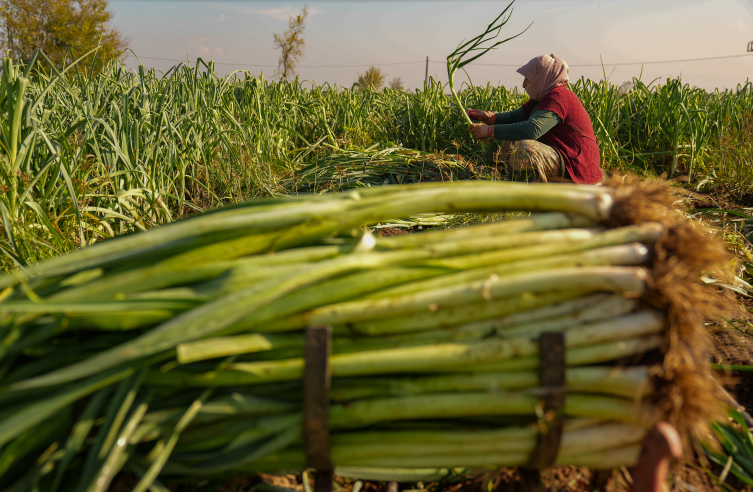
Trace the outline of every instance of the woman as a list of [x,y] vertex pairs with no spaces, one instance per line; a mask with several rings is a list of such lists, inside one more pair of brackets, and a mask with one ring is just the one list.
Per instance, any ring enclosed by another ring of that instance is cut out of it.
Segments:
[[469,118],[483,123],[473,125],[468,129],[476,139],[491,138],[511,142],[502,144],[503,151],[508,154],[507,162],[513,171],[534,170],[538,172],[541,181],[563,181],[587,184],[596,184],[602,180],[599,151],[590,117],[577,97],[567,86],[569,69],[566,63],[553,55],[542,55],[533,59],[516,71],[525,77],[523,87],[530,98],[522,107],[510,112],[496,113],[472,109],[467,111]]

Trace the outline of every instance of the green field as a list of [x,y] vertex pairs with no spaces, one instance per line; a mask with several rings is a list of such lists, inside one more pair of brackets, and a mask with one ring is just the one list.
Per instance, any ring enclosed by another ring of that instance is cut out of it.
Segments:
[[[195,67],[180,65],[163,74],[141,68],[137,73],[113,64],[101,74],[88,77],[86,67],[71,65],[63,73],[51,72],[43,59],[21,68],[5,57],[0,84],[0,202],[5,270],[117,235],[162,224],[202,210],[255,197],[391,183],[470,178],[509,179],[494,163],[496,143],[484,144],[471,140],[462,117],[442,84],[431,79],[426,87],[409,92],[388,89],[378,92],[298,81],[276,83],[240,71],[224,78],[215,74],[213,64],[198,60]],[[635,78],[629,91],[610,82],[580,79],[571,84],[591,116],[602,153],[603,168],[652,175],[692,174],[692,187],[744,201],[753,181],[748,163],[752,152],[748,143],[752,134],[753,83],[740,84],[736,90],[710,93],[675,80],[641,81]],[[466,107],[502,111],[517,108],[527,97],[520,90],[489,86],[463,87],[459,96]]]
[[[57,259],[58,271],[48,265],[25,271],[43,275],[27,286],[23,273],[6,276],[0,289],[8,318],[0,348],[4,358],[0,376],[9,392],[31,390],[34,412],[19,411],[25,394],[0,393],[7,401],[20,400],[4,412],[0,438],[14,442],[1,450],[0,474],[20,456],[29,461],[40,442],[71,426],[74,401],[118,380],[117,392],[106,389],[88,401],[82,421],[108,407],[95,444],[102,450],[87,457],[82,483],[90,480],[133,403],[134,411],[124,428],[133,432],[155,395],[154,415],[161,427],[147,435],[150,440],[169,438],[166,448],[161,440],[149,456],[151,480],[160,472],[182,432],[186,430],[166,470],[176,476],[186,474],[201,461],[209,471],[257,471],[277,468],[246,467],[246,447],[237,462],[225,462],[230,455],[213,454],[216,447],[235,444],[237,429],[231,425],[186,427],[212,395],[214,407],[225,412],[223,385],[232,388],[239,384],[288,383],[298,379],[298,373],[285,373],[288,359],[301,357],[300,334],[278,336],[274,331],[295,331],[307,324],[294,317],[319,305],[308,305],[318,295],[333,305],[373,292],[375,305],[384,302],[383,310],[361,320],[364,309],[357,298],[349,309],[358,315],[315,319],[338,326],[336,355],[346,362],[367,344],[356,345],[352,334],[393,336],[373,346],[388,348],[427,344],[426,338],[400,339],[416,327],[414,320],[402,327],[401,318],[426,309],[405,303],[405,313],[394,314],[395,306],[378,296],[411,297],[413,284],[401,290],[400,282],[418,281],[461,304],[454,289],[459,277],[433,278],[457,270],[480,268],[465,280],[474,297],[469,313],[486,306],[489,275],[540,272],[544,291],[574,276],[567,266],[593,263],[594,292],[604,288],[600,282],[601,264],[631,266],[642,264],[627,253],[646,256],[649,249],[624,250],[633,241],[652,243],[656,230],[635,223],[621,232],[576,231],[574,237],[541,235],[539,248],[520,246],[519,264],[489,271],[498,243],[459,237],[478,233],[478,228],[373,239],[384,249],[369,257],[368,268],[352,265],[350,251],[361,247],[361,240],[333,236],[346,224],[354,230],[373,219],[385,224],[405,209],[400,227],[415,224],[464,225],[493,217],[477,210],[539,210],[509,205],[478,209],[471,198],[464,214],[457,214],[457,197],[442,204],[429,185],[420,199],[405,199],[397,186],[358,192],[348,220],[349,194],[332,194],[308,200],[268,200],[263,205],[285,211],[271,213],[256,230],[235,220],[245,213],[253,225],[258,203],[234,207],[157,230],[116,240]],[[194,67],[180,65],[163,74],[143,69],[132,73],[115,64],[90,77],[86,67],[73,64],[60,74],[41,57],[27,66],[18,66],[6,57],[0,70],[0,250],[0,267],[7,272],[103,240],[160,225],[223,205],[264,197],[335,192],[346,189],[428,181],[511,180],[497,157],[498,143],[474,141],[447,87],[432,79],[424,88],[412,91],[374,90],[315,84],[306,81],[274,82],[242,72],[218,77],[211,62],[198,61]],[[705,279],[745,295],[751,290],[745,268],[753,268],[753,254],[749,239],[753,217],[745,208],[753,205],[753,84],[746,82],[734,90],[710,93],[675,80],[633,81],[628,89],[609,82],[580,79],[570,85],[589,111],[601,149],[603,168],[619,173],[630,172],[647,177],[683,175],[682,185],[705,194],[714,205],[686,212],[690,218],[710,219],[721,225],[727,247],[744,260],[732,285]],[[489,86],[463,86],[459,94],[464,107],[503,111],[515,109],[528,98],[521,90]],[[267,263],[266,250],[325,241],[317,254],[332,255],[330,268],[305,268],[328,255],[285,265],[284,251]],[[485,186],[488,200],[504,202],[516,193],[531,194],[537,188],[514,184],[464,182],[462,196],[475,198]],[[230,337],[206,348],[204,336],[232,335],[262,326],[273,334],[263,340],[269,353],[247,355],[237,348],[246,339]],[[378,435],[371,454],[360,456],[345,441],[334,443],[352,466],[370,464],[379,456],[383,466],[395,466],[393,449],[380,456],[383,436]],[[41,389],[87,376],[93,379],[69,385],[50,402],[34,393],[33,376],[47,373],[54,364],[64,368],[63,375],[38,384]],[[753,445],[736,443],[737,435],[721,424],[714,429],[719,435],[728,431],[724,454],[706,451],[712,461],[730,470],[728,458],[742,449],[753,452]],[[81,442],[69,441],[54,483],[60,484],[69,463],[72,470],[81,464],[72,460],[95,421],[93,417],[76,432]],[[432,245],[431,254],[447,254],[436,258],[415,247],[414,240],[447,234],[458,236],[453,247]],[[258,367],[272,367],[279,362],[280,374],[263,381],[236,380],[244,369],[253,375]],[[606,188],[554,186],[547,194],[584,193],[583,203],[591,203],[589,193],[607,193]],[[313,206],[324,207],[339,218],[307,229]],[[280,451],[297,438],[300,425],[283,418]],[[101,475],[111,480],[119,470],[120,450],[109,454]],[[352,385],[334,386],[345,402],[364,389],[357,380]],[[292,470],[303,467],[301,453],[295,450],[279,459]],[[237,254],[250,262],[238,265],[231,276],[214,279]],[[144,364],[160,364],[159,371],[117,365],[148,356]],[[172,339],[148,330],[161,322],[177,327]],[[205,388],[204,372],[226,375],[225,383]],[[731,320],[745,344],[750,337],[747,320]],[[64,370],[93,354],[100,354],[79,373]],[[216,365],[210,360],[225,356],[231,365],[239,354],[248,357],[235,366]],[[136,395],[143,381],[167,388]],[[615,251],[579,254],[586,247],[616,246]],[[177,413],[158,413],[171,405],[188,409],[178,422]],[[735,370],[749,370],[749,349],[744,359],[736,360]],[[661,340],[654,336],[651,347],[635,345],[636,354],[657,347]],[[307,234],[289,234],[288,228],[300,221]],[[443,313],[426,315],[426,327],[435,326]],[[411,457],[421,456],[423,448],[401,448]],[[203,333],[186,331],[184,315]],[[697,232],[687,250],[702,242],[703,233]],[[179,359],[163,364],[178,344]],[[249,297],[234,297],[227,294],[242,287]],[[190,252],[206,235],[212,240],[202,248]],[[543,306],[561,299],[553,294],[541,300]],[[51,447],[50,464],[64,453]],[[232,248],[239,243],[251,248],[242,254]],[[667,210],[674,211],[674,195],[668,195]],[[185,256],[164,259],[181,247]],[[349,376],[374,376],[361,368]],[[749,475],[731,467],[731,473],[742,479]],[[63,418],[43,420],[59,409]],[[508,228],[514,221],[483,226]],[[508,463],[524,463],[528,456],[523,454]],[[188,311],[214,303],[201,314]],[[484,332],[479,340],[479,347],[489,344]],[[145,470],[132,466],[128,470],[140,476]],[[117,352],[122,344],[139,350]],[[446,380],[421,381],[428,387]],[[436,362],[427,355],[426,371]],[[282,210],[292,203],[298,204],[293,212]],[[569,251],[561,250],[566,241],[573,241]],[[45,461],[38,475],[49,474]],[[580,312],[580,299],[569,307]],[[600,355],[605,346],[588,349]],[[291,399],[297,402],[300,396],[290,389]],[[43,311],[59,318],[38,317]],[[297,304],[286,305],[288,293]],[[379,363],[393,367],[392,358]],[[214,226],[212,235],[201,228]],[[618,308],[632,311],[632,303]],[[45,307],[37,301],[54,300]],[[246,320],[242,329],[232,324]],[[440,354],[443,368],[448,355]],[[259,242],[247,240],[257,233]],[[462,253],[461,262],[450,257]],[[588,364],[608,360],[587,359]],[[449,215],[427,214],[439,210]],[[190,454],[210,450],[205,456]],[[197,387],[183,393],[183,386]],[[633,283],[623,290],[634,292]],[[393,264],[393,256],[404,263]],[[57,278],[62,270],[68,278]],[[572,219],[566,214],[556,220]],[[162,238],[159,244],[148,238]]]

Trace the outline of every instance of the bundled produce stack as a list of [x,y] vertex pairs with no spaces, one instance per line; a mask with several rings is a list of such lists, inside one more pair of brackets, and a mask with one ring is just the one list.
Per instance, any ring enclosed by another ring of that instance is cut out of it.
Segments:
[[[2,277],[0,344],[0,487],[16,490],[105,490],[120,469],[142,477],[136,490],[143,491],[163,480],[210,477],[250,472],[298,472],[306,467],[301,407],[305,327],[330,325],[333,330],[329,419],[332,461],[338,474],[363,478],[438,477],[449,469],[528,465],[551,416],[542,411],[542,395],[561,388],[540,387],[540,335],[564,332],[565,376],[562,435],[555,463],[603,468],[634,464],[645,429],[658,419],[668,420],[690,437],[715,409],[702,321],[719,302],[718,293],[698,281],[701,271],[720,270],[728,259],[722,244],[675,213],[665,185],[601,187],[549,184],[457,182],[375,188],[332,195],[259,201],[228,207],[144,232],[117,238]],[[417,213],[528,211],[535,214],[478,225],[392,237],[373,237],[366,225]]]

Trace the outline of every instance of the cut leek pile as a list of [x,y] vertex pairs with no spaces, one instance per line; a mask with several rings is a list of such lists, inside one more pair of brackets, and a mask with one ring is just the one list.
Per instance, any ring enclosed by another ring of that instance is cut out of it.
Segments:
[[292,177],[283,184],[289,192],[311,192],[334,191],[390,184],[409,184],[430,181],[451,181],[455,179],[472,179],[478,177],[472,167],[455,156],[439,155],[396,146],[380,148],[377,144],[365,149],[350,149],[325,156],[295,171]]
[[[137,492],[160,482],[252,472],[300,472],[306,467],[301,424],[301,385],[305,326],[334,326],[330,418],[333,463],[338,474],[362,478],[438,477],[454,466],[471,468],[525,465],[531,457],[541,423],[537,336],[545,332],[565,332],[567,396],[563,410],[566,420],[557,463],[605,468],[633,464],[656,397],[652,368],[635,362],[649,352],[660,358],[667,349],[666,313],[646,305],[653,249],[666,232],[662,224],[651,221],[609,228],[603,225],[614,218],[613,188],[546,184],[459,182],[384,187],[324,196],[258,201],[225,208],[143,232],[110,240],[0,278],[0,489],[103,491],[121,469],[141,477]],[[493,212],[532,211],[526,218],[384,238],[369,234],[367,225],[423,213]]]

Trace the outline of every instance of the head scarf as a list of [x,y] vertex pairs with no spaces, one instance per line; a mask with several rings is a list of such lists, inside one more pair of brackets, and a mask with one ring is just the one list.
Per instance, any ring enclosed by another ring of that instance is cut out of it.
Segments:
[[530,81],[525,89],[531,99],[540,101],[544,95],[554,88],[564,84],[568,81],[569,68],[565,61],[558,58],[553,55],[542,55],[534,58],[525,65],[516,71],[523,75]]

